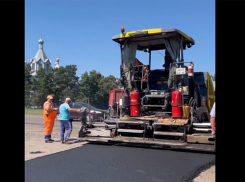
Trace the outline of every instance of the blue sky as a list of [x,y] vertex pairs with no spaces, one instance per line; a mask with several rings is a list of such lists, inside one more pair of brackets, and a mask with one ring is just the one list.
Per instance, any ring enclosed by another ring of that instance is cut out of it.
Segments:
[[[38,49],[38,42],[41,33],[44,41],[44,50],[47,56],[52,62],[53,67],[57,55],[60,60],[60,65],[64,66],[70,64],[77,65],[78,69],[77,74],[79,77],[86,71],[90,71],[94,69],[100,72],[105,76],[112,75],[119,77],[120,51],[118,44],[112,41],[111,37],[120,33],[120,28],[124,25],[126,32],[131,31],[155,28],[176,28],[181,30],[194,39],[196,43],[192,48],[188,49],[184,52],[185,61],[193,61],[195,65],[195,71],[208,71],[212,76],[215,72],[215,0],[25,0],[25,60],[28,62],[34,57]],[[157,51],[152,54],[152,69],[161,69],[164,59]],[[142,63],[148,63],[148,54],[140,52],[136,56]],[[165,51],[160,51],[163,55]]]

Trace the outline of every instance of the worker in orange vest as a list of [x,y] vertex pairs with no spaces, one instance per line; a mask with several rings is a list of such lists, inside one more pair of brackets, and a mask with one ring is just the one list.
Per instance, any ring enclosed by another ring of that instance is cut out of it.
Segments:
[[142,63],[136,58],[135,57],[135,62],[137,67],[137,71],[139,71],[139,65],[143,65],[143,63]]
[[45,142],[47,143],[51,143],[55,140],[52,140],[51,136],[55,120],[57,113],[58,108],[54,108],[53,102],[53,98],[52,95],[48,95],[47,97],[47,101],[44,103],[43,107],[44,123],[44,134]]
[[[149,73],[148,66],[143,66],[143,71],[144,69],[145,73],[142,79],[144,80],[142,81],[146,81],[147,75]],[[135,62],[137,67],[137,71],[139,71],[139,65],[143,65],[142,61],[141,63],[137,58],[135,58]]]

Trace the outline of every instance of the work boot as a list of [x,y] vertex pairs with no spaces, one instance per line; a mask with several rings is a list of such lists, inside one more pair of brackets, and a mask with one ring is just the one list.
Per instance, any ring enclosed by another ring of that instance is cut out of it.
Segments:
[[45,143],[52,143],[54,141],[49,140],[45,140]]
[[91,134],[91,132],[87,130],[86,131],[85,130],[86,134]]
[[62,141],[61,144],[71,144],[66,140],[64,141]]
[[53,139],[49,139],[49,141],[54,142],[54,140]]

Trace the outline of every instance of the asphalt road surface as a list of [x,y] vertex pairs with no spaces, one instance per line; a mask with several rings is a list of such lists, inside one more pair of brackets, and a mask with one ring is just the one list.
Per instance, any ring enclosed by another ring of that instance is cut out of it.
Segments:
[[[30,160],[25,162],[25,182],[94,182],[163,182],[180,182],[188,181],[193,178],[203,170],[214,164],[215,156],[214,154],[205,154],[165,150],[117,146],[111,146],[87,144],[81,147],[62,152]],[[36,124],[42,124],[42,116],[27,117],[25,123]]]

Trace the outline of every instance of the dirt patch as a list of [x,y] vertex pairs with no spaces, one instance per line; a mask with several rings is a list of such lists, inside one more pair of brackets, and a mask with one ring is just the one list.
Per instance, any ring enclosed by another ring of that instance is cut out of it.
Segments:
[[215,165],[211,166],[210,168],[205,171],[200,173],[193,181],[194,182],[215,182]]
[[211,161],[207,163],[198,167],[197,167],[188,173],[183,177],[181,181],[186,182],[215,182],[215,161]]
[[82,145],[86,144],[86,142],[82,142],[81,140],[77,138],[78,136],[79,127],[74,127],[74,128],[71,135],[71,144],[61,144],[59,134],[59,127],[54,127],[52,138],[56,141],[52,143],[46,143],[44,142],[44,138],[43,134],[44,130],[43,125],[25,124],[25,161],[28,160],[47,155],[55,153],[62,151],[68,150],[73,148],[82,146]]

